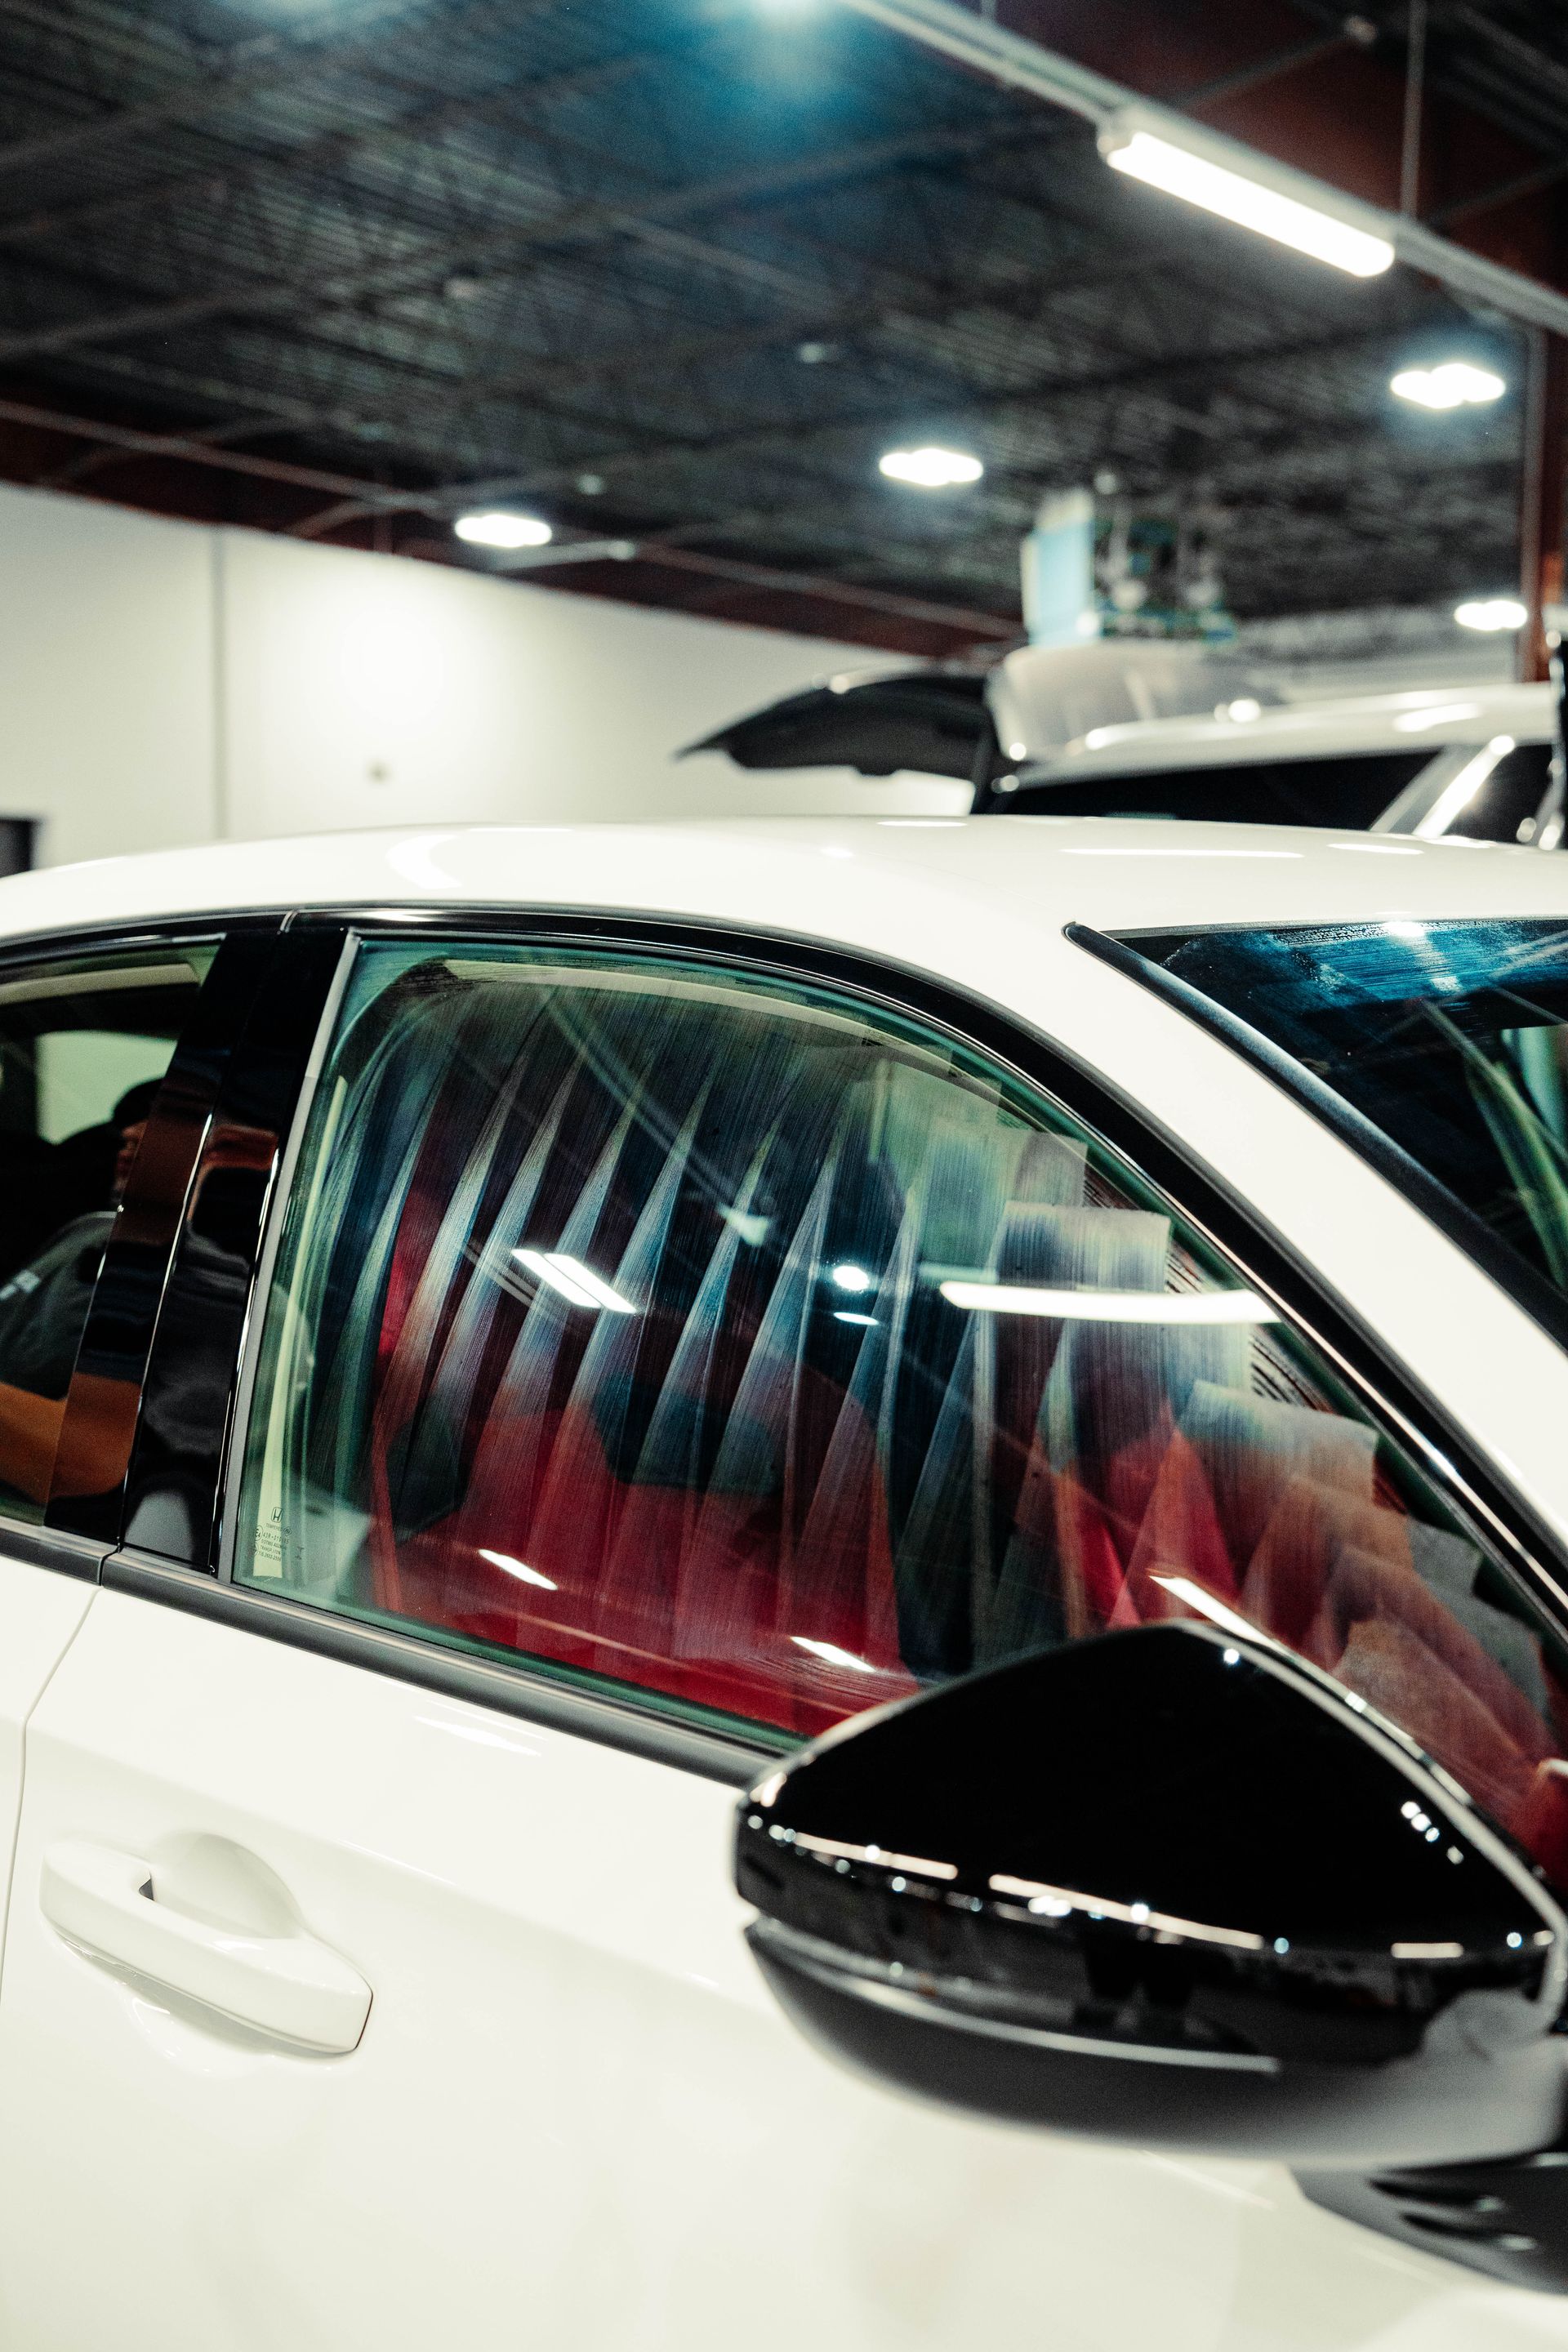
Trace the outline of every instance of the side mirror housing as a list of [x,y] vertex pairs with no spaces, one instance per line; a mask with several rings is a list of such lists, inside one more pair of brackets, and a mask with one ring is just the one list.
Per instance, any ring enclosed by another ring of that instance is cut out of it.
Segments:
[[1568,1921],[1531,1867],[1423,1753],[1324,1675],[1274,1647],[1188,1622],[1166,1622],[1083,1643],[990,1671],[842,1727],[759,1782],[739,1809],[736,1884],[759,1915],[747,1935],[765,1978],[790,2016],[821,2048],[881,2081],[986,2116],[1115,2140],[1330,2166],[1428,2164],[1540,2148],[1563,2128],[1568,2053],[1553,2034],[1568,1972]]

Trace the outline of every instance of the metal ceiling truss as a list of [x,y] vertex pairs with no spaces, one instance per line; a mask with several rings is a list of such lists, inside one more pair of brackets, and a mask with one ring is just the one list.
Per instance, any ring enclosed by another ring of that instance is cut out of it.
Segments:
[[[373,530],[434,551],[461,503],[541,500],[565,541],[644,551],[594,559],[632,592],[675,603],[731,592],[792,625],[791,590],[927,634],[994,635],[1016,607],[1016,541],[1044,488],[1111,470],[1142,505],[1215,512],[1232,597],[1242,611],[1298,610],[1397,580],[1429,594],[1435,481],[1483,562],[1505,562],[1515,420],[1505,415],[1432,431],[1389,418],[1383,387],[1402,349],[1464,315],[1407,280],[1351,289],[1112,181],[1071,119],[963,74],[858,20],[863,0],[827,0],[789,26],[746,0],[347,0],[279,25],[253,0],[0,0],[0,426],[37,437],[39,480],[159,499],[178,478],[208,486],[192,504],[312,535]],[[1531,74],[1530,136],[1568,115],[1568,58],[1521,62],[1514,12],[1436,4],[1431,69],[1484,110],[1497,79]],[[879,484],[875,455],[900,434],[963,435],[988,462],[981,489],[944,503]],[[1300,30],[1185,92],[1187,104],[1263,86],[1347,47],[1333,12],[1299,5]]]

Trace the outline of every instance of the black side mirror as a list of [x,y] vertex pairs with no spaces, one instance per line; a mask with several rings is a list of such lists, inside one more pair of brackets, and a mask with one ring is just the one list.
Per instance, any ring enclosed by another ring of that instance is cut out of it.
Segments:
[[1542,2147],[1562,2130],[1568,2106],[1568,2048],[1553,2035],[1568,1969],[1568,1920],[1525,1863],[1440,1769],[1331,1680],[1278,1649],[1189,1622],[1169,1622],[1080,1643],[981,1675],[841,1727],[761,1781],[739,1810],[737,1885],[760,1915],[747,1934],[765,1977],[790,2016],[825,2050],[885,2082],[993,2117],[1111,2139],[1329,2165],[1429,2164]]

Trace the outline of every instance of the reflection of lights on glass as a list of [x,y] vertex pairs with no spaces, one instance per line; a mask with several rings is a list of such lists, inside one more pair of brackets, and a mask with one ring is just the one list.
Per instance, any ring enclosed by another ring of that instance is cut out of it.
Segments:
[[543,1252],[520,1247],[510,1253],[534,1277],[575,1306],[632,1315],[640,1311],[574,1256],[560,1252]]
[[1205,1325],[1252,1324],[1279,1320],[1276,1310],[1255,1292],[1247,1289],[1205,1293],[1113,1292],[1037,1287],[945,1279],[939,1284],[941,1295],[953,1306],[974,1311],[1110,1322]]
[[860,1293],[873,1287],[873,1277],[868,1270],[853,1263],[842,1263],[831,1268],[831,1280],[839,1289],[851,1293]]
[[869,1315],[848,1310],[835,1310],[834,1319],[848,1325],[869,1328],[877,1328],[878,1318]]
[[524,1582],[553,1592],[559,1589],[555,1582],[536,1570],[513,1557],[497,1550],[479,1548],[479,1556],[497,1568]]
[[827,1664],[868,1674],[876,1674],[879,1670],[865,1660],[832,1643],[801,1635],[791,1636],[792,1643]]
[[1264,1639],[1249,1621],[1212,1594],[1194,1580],[1174,1573],[1152,1572],[1152,1580],[1174,1598],[1217,1625],[1221,1630],[1253,1639]]
[[769,1807],[775,1801],[784,1784],[786,1774],[782,1770],[777,1770],[757,1784],[752,1792],[752,1801],[764,1807]]

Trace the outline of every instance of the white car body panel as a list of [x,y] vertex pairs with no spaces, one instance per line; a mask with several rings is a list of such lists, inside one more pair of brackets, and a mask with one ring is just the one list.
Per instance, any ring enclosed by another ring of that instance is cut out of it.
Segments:
[[[709,1781],[126,1596],[104,1591],[30,1727],[27,1799],[0,2023],[0,2335],[19,2352],[417,2352],[437,2345],[581,2346],[583,2352],[796,2352],[804,2341],[831,2352],[1120,2352],[1146,2341],[1188,2352],[1294,2352],[1304,2343],[1416,2352],[1505,2352],[1568,2339],[1568,2305],[1481,2283],[1310,2208],[1281,2168],[1133,2154],[996,2129],[905,2105],[818,2059],[774,2010],[745,1953],[727,1864],[732,1792]],[[195,1832],[230,1840],[279,1873],[313,1930],[360,1967],[375,1990],[370,2027],[352,2059],[324,2062],[246,2043],[67,1948],[41,1916],[35,1894],[44,1853],[71,1835],[145,1853]]]
[[[1489,2284],[1309,2207],[1282,2168],[1121,2152],[961,2122],[856,2083],[816,2056],[773,2010],[743,1950],[727,1860],[733,1791],[713,1781],[147,1601],[20,1569],[47,1587],[35,1683],[0,1696],[32,1717],[0,2009],[0,2340],[26,2352],[413,2352],[468,2341],[603,2352],[794,2352],[804,2339],[832,2352],[1121,2352],[1145,2342],[1193,2352],[1504,2352],[1568,2342],[1568,2302]],[[0,940],[250,906],[529,906],[679,915],[845,944],[984,996],[1095,1066],[1247,1198],[1453,1413],[1568,1542],[1568,1363],[1506,1295],[1335,1137],[1216,1040],[1061,936],[1068,921],[1103,929],[1496,912],[1568,917],[1568,866],[1528,852],[1223,828],[1012,819],[409,833],[218,849],[26,876],[0,888]],[[193,1835],[226,1841],[278,1875],[311,1931],[364,1975],[374,1996],[363,2043],[347,2058],[302,2057],[187,2013],[67,1946],[39,1908],[43,1857],[67,1838],[156,1856]]]
[[94,1585],[5,1557],[0,1535],[0,1930],[10,1885],[15,1838],[22,1798],[25,1729],[32,1711],[87,1612],[94,1593]]

